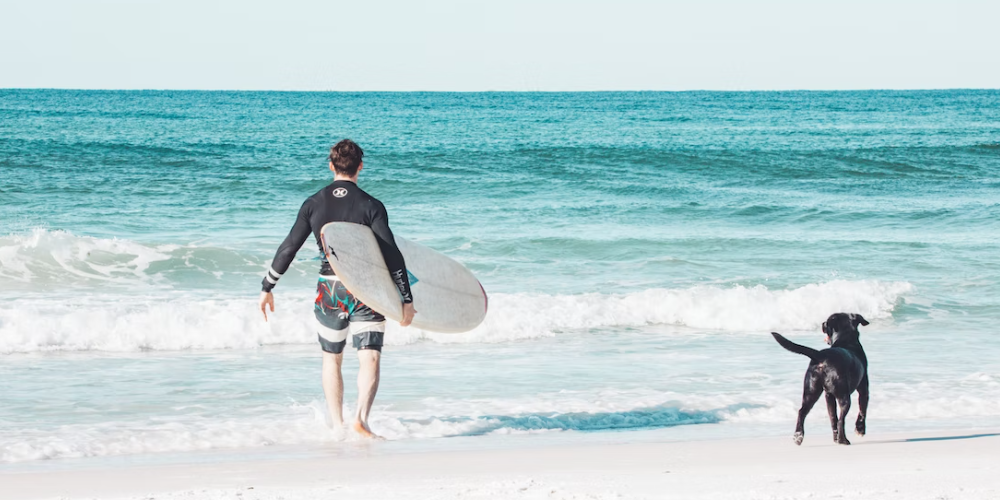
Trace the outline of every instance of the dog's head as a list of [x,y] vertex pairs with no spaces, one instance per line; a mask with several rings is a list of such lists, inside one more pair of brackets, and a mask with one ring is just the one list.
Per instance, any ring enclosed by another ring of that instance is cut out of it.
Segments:
[[858,325],[866,326],[870,323],[859,314],[839,313],[834,313],[822,325],[822,330],[826,337],[825,339],[827,344],[833,346],[842,341],[857,341],[859,337]]

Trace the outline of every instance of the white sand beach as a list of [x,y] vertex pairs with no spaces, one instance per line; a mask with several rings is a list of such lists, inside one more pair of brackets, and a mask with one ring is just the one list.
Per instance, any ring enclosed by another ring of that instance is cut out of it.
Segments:
[[495,498],[538,499],[622,499],[626,498],[731,499],[995,499],[1000,498],[1000,432],[981,430],[965,432],[906,433],[854,439],[854,446],[837,446],[828,440],[826,432],[812,432],[802,447],[793,446],[790,437],[535,448],[390,454],[378,452],[379,443],[370,444],[369,456],[240,461],[200,464],[94,468],[0,472],[1,500],[118,498],[125,499],[238,499],[242,500]]

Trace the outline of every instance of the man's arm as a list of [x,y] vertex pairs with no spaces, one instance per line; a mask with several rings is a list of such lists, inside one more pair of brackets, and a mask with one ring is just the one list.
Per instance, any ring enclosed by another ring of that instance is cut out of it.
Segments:
[[413,299],[408,274],[406,270],[404,259],[395,242],[394,237],[388,225],[388,216],[383,204],[378,203],[370,226],[378,242],[391,277],[396,285],[401,297],[403,305],[403,320],[399,323],[403,326],[408,326],[416,312],[412,305]]
[[391,276],[399,291],[403,303],[413,303],[408,274],[406,271],[404,259],[395,242],[394,237],[388,225],[388,216],[384,206],[380,202],[376,208],[370,227],[376,236],[386,264]]
[[308,199],[300,208],[295,222],[289,233],[279,247],[273,259],[271,264],[262,281],[262,292],[260,302],[260,307],[264,315],[265,320],[267,319],[265,305],[269,305],[272,312],[274,311],[273,297],[270,292],[289,267],[298,251],[312,232],[309,219]]

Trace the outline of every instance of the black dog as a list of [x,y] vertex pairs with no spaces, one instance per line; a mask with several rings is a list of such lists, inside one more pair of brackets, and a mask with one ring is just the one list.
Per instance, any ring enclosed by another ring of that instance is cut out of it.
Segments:
[[[851,405],[851,395],[857,389],[860,409],[856,425],[856,434],[865,436],[865,421],[869,397],[868,362],[859,338],[858,324],[868,326],[868,322],[860,314],[835,313],[821,327],[831,348],[820,351],[791,342],[776,332],[771,332],[779,344],[789,351],[807,356],[811,360],[805,375],[802,405],[799,411],[794,438],[796,444],[801,445],[804,435],[804,419],[824,392],[835,441],[840,444],[849,445],[845,430],[845,420]],[[838,402],[840,407],[840,417],[836,416]]]

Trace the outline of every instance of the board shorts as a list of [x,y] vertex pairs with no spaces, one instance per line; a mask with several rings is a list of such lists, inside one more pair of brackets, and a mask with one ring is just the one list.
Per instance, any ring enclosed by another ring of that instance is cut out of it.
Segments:
[[326,352],[337,354],[342,353],[346,345],[346,339],[350,335],[355,349],[360,350],[370,349],[381,352],[385,328],[385,317],[367,306],[353,296],[336,276],[321,275],[317,284],[317,296],[315,300],[314,311],[318,329],[318,336],[322,349]]

